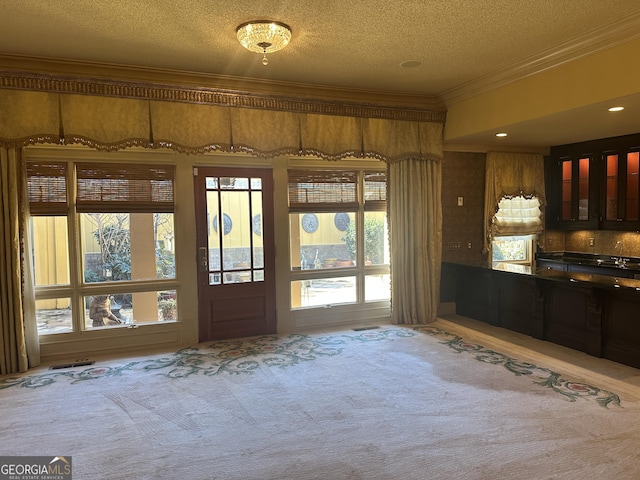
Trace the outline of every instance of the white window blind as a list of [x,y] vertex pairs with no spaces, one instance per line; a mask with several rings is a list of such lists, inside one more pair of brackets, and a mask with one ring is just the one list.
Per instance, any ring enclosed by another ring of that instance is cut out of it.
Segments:
[[537,197],[527,198],[520,196],[509,198],[503,197],[498,204],[498,210],[495,215],[493,221],[493,236],[516,235],[529,235],[542,233],[543,229],[543,219],[539,201]]

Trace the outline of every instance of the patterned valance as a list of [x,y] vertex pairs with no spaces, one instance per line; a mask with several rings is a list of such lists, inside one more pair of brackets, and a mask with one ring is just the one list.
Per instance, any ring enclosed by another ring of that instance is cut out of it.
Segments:
[[525,235],[542,233],[544,224],[543,216],[535,221],[527,221],[515,222],[511,225],[507,226],[494,219],[499,209],[500,203],[503,199],[523,198],[523,200],[537,198],[534,207],[525,201],[519,202],[522,208],[539,208],[542,216],[546,205],[544,173],[544,160],[541,154],[527,154],[503,152],[488,152],[486,161],[485,182],[485,198],[484,213],[485,235],[483,252],[488,252],[492,237],[496,235]]
[[19,147],[37,143],[82,144],[101,150],[116,150],[134,146],[150,148],[167,148],[191,154],[213,151],[250,153],[262,157],[273,157],[281,155],[311,155],[333,160],[349,157],[376,158],[390,163],[407,157],[431,159],[442,159],[442,132],[445,112],[405,108],[287,98],[216,90],[98,80],[73,80],[40,75],[0,72],[0,146]]

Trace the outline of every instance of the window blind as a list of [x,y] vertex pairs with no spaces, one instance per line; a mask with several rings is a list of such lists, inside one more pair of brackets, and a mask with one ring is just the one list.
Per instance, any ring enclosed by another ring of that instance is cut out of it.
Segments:
[[358,206],[357,183],[357,171],[345,171],[321,170],[317,171],[301,170],[290,170],[288,174],[289,206],[291,211],[328,212],[335,211],[337,207],[341,210],[357,210]]
[[387,187],[386,178],[386,172],[381,172],[364,172],[364,207],[365,211],[381,211],[386,210],[386,191]]
[[30,207],[30,213],[33,215],[67,215],[67,162],[35,161],[27,161],[27,189]]
[[495,236],[504,235],[521,235],[540,234],[543,230],[543,222],[542,213],[540,209],[540,203],[537,197],[527,198],[520,196],[510,198],[502,198],[497,206],[499,207],[494,217],[493,230]]
[[147,213],[174,212],[174,186],[175,168],[171,166],[153,166],[138,164],[113,164],[79,163],[76,167],[77,188],[76,201],[77,211],[83,213],[112,212]]

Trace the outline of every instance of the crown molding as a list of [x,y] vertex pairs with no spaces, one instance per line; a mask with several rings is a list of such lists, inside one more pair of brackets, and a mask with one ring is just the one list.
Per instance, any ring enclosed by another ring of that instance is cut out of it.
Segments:
[[302,112],[417,121],[444,121],[445,111],[442,105],[436,98],[402,93],[340,88],[191,72],[132,66],[114,65],[17,55],[0,55],[0,87],[5,88],[15,88],[54,91],[61,93],[76,93],[224,105]]
[[531,56],[504,69],[497,70],[465,83],[440,93],[439,98],[447,108],[457,103],[496,89],[525,78],[579,59],[623,44],[640,37],[640,12],[637,12],[614,24],[604,25],[595,30]]
[[112,97],[200,104],[304,113],[347,116],[363,118],[375,118],[408,121],[445,123],[446,112],[442,111],[349,102],[334,102],[315,99],[289,97],[220,89],[216,88],[190,87],[165,84],[122,81],[97,78],[81,78],[38,73],[7,71],[0,70],[0,88]]
[[532,153],[545,155],[549,155],[549,147],[514,146],[490,144],[466,144],[451,142],[452,143],[443,142],[443,152],[479,153],[487,153],[492,151],[496,151],[514,153],[523,153],[530,154]]

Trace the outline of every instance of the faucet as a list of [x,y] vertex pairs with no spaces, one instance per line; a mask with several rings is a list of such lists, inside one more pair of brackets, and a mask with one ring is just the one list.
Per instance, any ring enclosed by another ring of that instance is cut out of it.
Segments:
[[626,263],[626,259],[623,256],[623,249],[624,245],[621,241],[617,241],[617,242],[614,248],[614,252],[619,246],[619,255],[616,259],[615,261],[616,265],[618,265],[624,267]]

